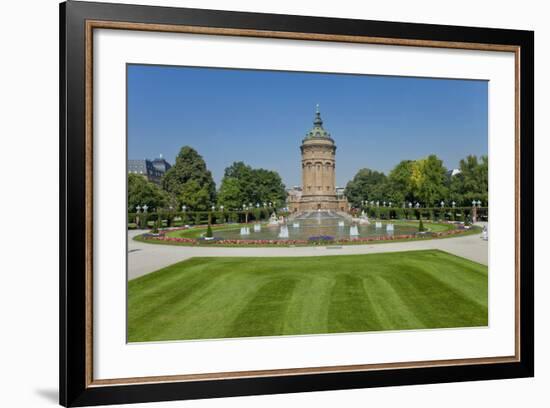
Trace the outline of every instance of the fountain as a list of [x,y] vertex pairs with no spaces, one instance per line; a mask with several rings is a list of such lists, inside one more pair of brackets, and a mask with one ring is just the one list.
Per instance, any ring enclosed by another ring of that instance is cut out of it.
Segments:
[[278,236],[280,238],[286,239],[289,238],[289,234],[288,227],[287,225],[281,225],[281,227]]
[[362,225],[369,225],[370,223],[370,222],[367,215],[366,215],[364,211],[362,211],[361,216],[359,218],[359,223]]
[[270,219],[268,225],[269,226],[277,226],[279,225],[279,221],[275,212],[273,212],[270,217]]
[[359,213],[355,223],[350,216],[328,211],[319,212],[315,210],[292,216],[291,221],[281,220],[278,215],[271,216],[273,222],[269,226],[269,218],[266,223],[259,224],[261,230],[257,230],[256,222],[247,225],[243,224],[231,228],[216,230],[216,239],[255,240],[288,240],[307,241],[311,236],[333,237],[334,241],[364,238],[386,237],[388,235],[411,235],[418,231],[418,227],[388,220],[370,220],[370,224],[364,225],[359,218],[363,214]]
[[261,226],[258,222],[257,224],[254,224],[254,232],[260,232],[261,230]]

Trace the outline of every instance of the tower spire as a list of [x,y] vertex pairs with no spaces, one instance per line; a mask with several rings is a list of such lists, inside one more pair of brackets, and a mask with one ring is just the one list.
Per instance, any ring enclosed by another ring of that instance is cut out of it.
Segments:
[[316,110],[314,122],[314,126],[322,128],[323,122],[320,115],[319,104],[316,104]]

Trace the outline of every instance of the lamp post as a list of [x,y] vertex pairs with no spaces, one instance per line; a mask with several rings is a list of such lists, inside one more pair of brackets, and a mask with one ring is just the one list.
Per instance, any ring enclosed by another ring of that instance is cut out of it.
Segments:
[[412,202],[409,202],[408,204],[409,208],[412,208],[413,205]]
[[456,208],[455,207],[456,204],[454,200],[451,204],[452,204],[452,208]]
[[145,204],[141,207],[143,208],[143,212],[146,213],[149,207]]
[[136,208],[136,212],[139,214],[141,209],[142,208],[138,205],[134,208]]

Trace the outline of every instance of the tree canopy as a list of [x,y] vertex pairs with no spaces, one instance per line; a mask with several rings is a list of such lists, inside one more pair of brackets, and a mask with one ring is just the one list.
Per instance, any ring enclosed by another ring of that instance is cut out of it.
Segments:
[[425,206],[438,206],[441,199],[449,205],[453,201],[460,206],[470,206],[472,200],[481,200],[486,206],[488,201],[488,156],[481,156],[480,160],[475,156],[469,156],[460,161],[459,173],[453,176],[449,174],[442,161],[434,154],[418,160],[403,160],[392,169],[387,177],[383,173],[368,169],[360,169],[352,180],[346,185],[345,194],[352,206],[359,207],[363,200],[369,201],[392,202],[398,205],[409,202],[418,202]]
[[178,202],[178,206],[185,205],[191,210],[196,210],[201,211],[208,210],[215,201],[216,191],[215,184],[211,172],[207,169],[205,161],[197,151],[188,146],[183,146],[180,151],[173,166],[167,171],[162,180],[162,187],[169,193],[176,198]]
[[286,192],[285,187],[280,176],[277,172],[264,169],[254,169],[250,166],[242,162],[235,162],[225,169],[218,196],[218,204],[223,206],[228,209],[233,209],[242,208],[242,204],[261,204],[270,202],[278,206],[284,204],[286,197]]
[[347,183],[345,190],[345,194],[352,206],[360,206],[362,200],[377,201],[385,200],[387,178],[384,173],[373,170],[367,168],[363,168],[358,171],[352,180]]
[[164,207],[168,202],[168,195],[157,185],[147,180],[142,176],[137,174],[128,174],[128,199],[127,204],[128,208],[128,212],[135,212],[137,206],[143,207],[145,205],[151,210]]
[[479,161],[476,156],[470,155],[460,161],[460,173],[453,177],[450,183],[450,190],[454,200],[459,200],[465,203],[465,205],[471,204],[472,200],[480,200],[485,203],[488,201],[488,156],[481,156]]
[[439,202],[447,197],[448,189],[446,185],[446,169],[443,165],[443,162],[435,155],[431,155],[425,158],[415,161],[412,168],[411,180],[413,196],[418,201],[427,206],[437,206]]

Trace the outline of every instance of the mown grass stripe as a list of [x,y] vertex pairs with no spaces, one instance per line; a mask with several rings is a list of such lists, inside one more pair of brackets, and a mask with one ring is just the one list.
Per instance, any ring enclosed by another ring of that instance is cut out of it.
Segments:
[[147,341],[265,336],[433,328],[483,326],[487,324],[488,275],[486,266],[436,250],[394,253],[321,257],[257,258],[194,258],[130,281],[128,285],[128,341]]

